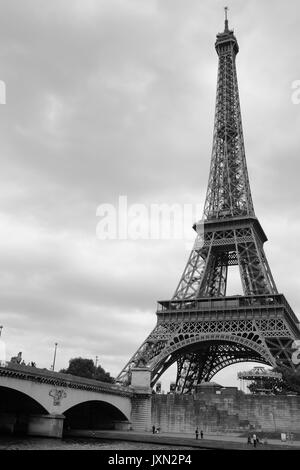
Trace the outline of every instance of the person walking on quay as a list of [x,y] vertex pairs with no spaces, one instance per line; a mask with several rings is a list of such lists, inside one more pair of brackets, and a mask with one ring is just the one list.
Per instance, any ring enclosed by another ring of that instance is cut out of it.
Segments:
[[152,433],[155,434],[156,429],[154,424],[152,427]]
[[253,446],[256,447],[257,443],[257,438],[256,434],[253,434],[252,438],[253,442]]
[[198,440],[199,434],[199,430],[197,425],[195,432],[196,438],[196,440]]
[[201,439],[203,439],[204,433],[203,435],[203,430],[201,430],[200,435]]
[[252,444],[251,436],[249,433],[247,440],[247,444],[250,445]]

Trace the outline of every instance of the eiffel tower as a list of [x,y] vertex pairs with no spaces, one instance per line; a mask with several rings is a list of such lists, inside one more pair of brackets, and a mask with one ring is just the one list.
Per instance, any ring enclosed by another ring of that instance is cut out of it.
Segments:
[[[151,372],[151,386],[155,383],[168,367],[177,362],[176,393],[191,393],[196,384],[209,380],[224,367],[238,362],[253,361],[273,366],[280,365],[296,371],[300,360],[300,338],[299,321],[283,295],[278,292],[263,247],[267,239],[254,211],[246,163],[235,59],[239,49],[238,43],[233,31],[228,29],[227,8],[225,8],[225,27],[222,33],[217,34],[215,48],[218,55],[218,74],[212,155],[203,219],[193,227],[197,233],[196,240],[181,278],[172,299],[158,302],[157,315],[157,325],[118,376],[117,381],[126,384],[130,383],[130,372],[133,367],[147,367]],[[238,265],[244,296],[226,296],[228,267]]]

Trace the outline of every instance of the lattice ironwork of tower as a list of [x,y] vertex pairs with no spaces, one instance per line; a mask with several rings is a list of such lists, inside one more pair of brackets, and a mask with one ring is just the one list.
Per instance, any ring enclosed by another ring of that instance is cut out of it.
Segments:
[[[170,365],[177,362],[177,372],[176,389],[178,393],[190,393],[196,384],[209,380],[224,367],[237,362],[253,361],[274,366],[279,364],[295,370],[299,367],[300,336],[299,321],[283,295],[278,293],[263,247],[267,238],[254,212],[246,163],[235,58],[239,50],[237,39],[229,28],[226,11],[224,32],[218,34],[215,45],[219,60],[212,156],[203,220],[193,226],[197,233],[196,240],[179,283],[171,300],[158,302],[157,325],[118,376],[117,381],[126,384],[130,383],[130,372],[133,367],[145,366],[151,369],[152,386]],[[226,296],[228,266],[238,265],[244,296]]]

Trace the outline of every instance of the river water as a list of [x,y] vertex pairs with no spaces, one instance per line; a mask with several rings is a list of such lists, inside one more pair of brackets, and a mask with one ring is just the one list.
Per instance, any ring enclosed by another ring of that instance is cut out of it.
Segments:
[[96,439],[73,438],[57,439],[22,437],[19,438],[14,436],[15,437],[0,437],[0,450],[160,450],[158,449],[167,450],[193,450],[189,447],[177,446],[172,446],[156,444],[121,441],[102,440]]

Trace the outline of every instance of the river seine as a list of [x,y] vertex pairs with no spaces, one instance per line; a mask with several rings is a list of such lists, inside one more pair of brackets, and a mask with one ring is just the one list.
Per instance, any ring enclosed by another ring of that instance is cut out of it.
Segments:
[[43,438],[1,437],[0,440],[0,451],[5,450],[157,450],[161,449],[166,450],[190,450],[193,448],[180,446],[173,446],[154,444],[120,441],[103,440],[95,439],[68,438],[59,440]]

